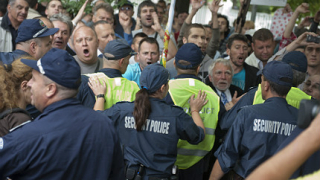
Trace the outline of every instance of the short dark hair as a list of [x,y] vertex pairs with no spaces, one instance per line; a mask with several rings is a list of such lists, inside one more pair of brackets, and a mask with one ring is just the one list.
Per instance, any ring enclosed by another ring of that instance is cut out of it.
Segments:
[[255,42],[255,40],[264,41],[270,40],[270,38],[273,42],[273,36],[272,32],[268,29],[263,28],[258,30],[253,34],[252,41],[254,44]]
[[154,7],[155,12],[157,12],[157,9],[155,4],[150,0],[147,0],[143,1],[143,2],[139,4],[138,8],[138,12],[137,16],[140,17],[142,16],[140,16],[141,14],[141,9],[146,6],[150,7]]
[[141,49],[140,48],[142,44],[142,43],[146,42],[150,44],[156,44],[157,46],[158,53],[160,50],[159,49],[159,45],[156,39],[152,37],[147,37],[145,38],[140,41],[138,51],[140,52]]
[[[180,74],[194,74],[196,73],[198,68],[200,65],[197,65],[197,66],[186,69],[179,68],[178,66],[175,66],[175,68],[179,75]],[[186,66],[191,65],[191,63],[185,60],[177,60],[179,64]]]
[[220,14],[218,14],[217,17],[220,18],[224,18],[226,20],[227,24],[227,30],[224,34],[225,39],[229,34],[230,32],[230,27],[228,17],[224,15]]
[[185,30],[183,36],[184,37],[187,39],[189,36],[191,32],[189,31],[193,28],[199,28],[204,30],[205,31],[206,31],[203,25],[196,23],[189,25]]
[[147,38],[148,37],[145,33],[141,32],[136,34],[135,35],[133,39],[132,43],[133,45],[138,37],[144,38]]
[[7,12],[7,8],[8,2],[7,0],[0,0],[0,12],[4,14],[3,15]]
[[[49,7],[51,2],[54,1],[60,1],[62,5],[62,3],[61,0],[51,0],[47,3],[46,8],[47,10],[48,8]],[[29,6],[30,6],[30,5],[29,4]]]
[[38,2],[37,0],[26,0],[28,3],[30,8],[34,8]]
[[110,13],[113,17],[114,19],[114,10],[112,6],[108,3],[102,3],[98,4],[98,5],[94,7],[93,12],[94,16],[99,9],[104,9],[105,11]]
[[92,27],[95,31],[95,27],[100,24],[108,24],[112,26],[114,24],[112,24],[107,21],[103,20],[100,20],[98,21],[94,23],[93,23]]
[[[271,91],[275,92],[277,95],[282,96],[286,96],[290,90],[291,88],[292,87],[281,85],[280,85],[269,80],[264,76],[261,76],[265,79],[263,80],[266,81],[270,84]],[[291,84],[292,80],[288,78],[283,77],[285,78],[281,78],[280,80],[286,82],[290,82]]]
[[230,49],[231,49],[233,42],[236,40],[246,42],[244,43],[248,44],[248,40],[246,36],[241,34],[234,34],[230,36],[227,41],[227,48]]

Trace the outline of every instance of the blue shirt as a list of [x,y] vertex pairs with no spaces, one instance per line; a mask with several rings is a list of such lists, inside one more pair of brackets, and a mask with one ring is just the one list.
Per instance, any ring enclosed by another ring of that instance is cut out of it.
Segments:
[[83,107],[76,99],[66,99],[54,103],[46,107],[41,115],[31,122],[17,129],[0,139],[4,143],[0,147],[0,179],[7,177],[14,179],[81,179],[85,180],[90,179],[124,179],[123,160],[118,137],[109,119],[94,111],[88,108]]
[[[89,77],[85,75],[81,75],[81,83],[78,91],[77,98],[83,105],[92,109],[93,109],[94,105],[96,101],[95,96],[88,84],[89,80]],[[101,72],[103,73],[110,78],[122,77],[122,75],[120,71],[116,69],[106,68],[102,69],[101,69],[97,72]]]
[[139,63],[134,63],[136,64],[132,64],[128,65],[126,72],[122,75],[125,78],[131,81],[133,81],[137,83],[139,87],[140,88],[141,88],[140,83],[141,69]]
[[0,62],[2,62],[4,64],[10,64],[15,60],[21,57],[26,56],[31,56],[28,53],[22,50],[17,49],[12,52],[0,52]]
[[243,90],[244,90],[245,86],[245,75],[246,73],[244,68],[238,73],[234,74],[233,78],[232,79],[232,84],[236,86],[237,86]]
[[244,178],[245,178],[258,166],[273,155],[282,142],[288,137],[296,126],[296,118],[298,113],[297,109],[287,104],[286,99],[278,97],[273,97],[268,99],[262,104],[253,105],[243,108],[238,114],[227,134],[224,142],[215,153],[223,172],[226,173],[232,169],[239,175]]
[[148,176],[166,178],[170,177],[172,168],[176,160],[177,152],[177,144],[179,139],[188,140],[191,144],[196,144],[202,141],[204,137],[204,133],[203,129],[197,126],[189,115],[184,112],[182,108],[166,104],[164,101],[154,98],[149,98],[152,110],[142,131],[138,132],[135,128],[135,121],[133,116],[134,102],[120,102],[116,104],[109,109],[101,112],[112,120],[120,137],[121,144],[123,147],[124,158],[128,167],[137,169],[138,165],[142,164],[146,167],[145,171],[147,176],[144,177],[146,180]]

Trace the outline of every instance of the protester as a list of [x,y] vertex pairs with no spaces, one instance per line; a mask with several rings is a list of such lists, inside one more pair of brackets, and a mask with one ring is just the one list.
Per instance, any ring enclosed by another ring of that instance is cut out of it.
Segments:
[[132,64],[128,66],[127,70],[123,75],[123,77],[131,81],[132,81],[136,82],[139,86],[140,88],[140,75],[144,68],[151,64],[157,63],[159,59],[160,54],[159,49],[159,45],[156,39],[148,37],[141,40],[139,44],[138,55],[139,59],[139,63]]
[[212,63],[208,68],[210,83],[206,83],[220,96],[220,99],[225,106],[227,111],[238,101],[237,97],[241,96],[243,93],[242,89],[236,86],[231,84],[233,75],[234,73],[232,67],[232,66],[229,60],[222,59],[218,59]]
[[248,65],[245,61],[246,58],[248,54],[247,52],[248,50],[247,38],[243,35],[239,34],[233,34],[228,38],[227,45],[227,54],[229,55],[232,66],[234,71],[234,75],[232,80],[232,84],[239,87],[240,88],[245,92],[247,92],[250,88],[258,85],[259,79],[257,75],[258,69],[252,66]]
[[1,18],[0,19],[0,25],[1,23],[0,30],[0,52],[11,52],[15,50],[16,44],[16,38],[18,34],[18,29],[21,23],[26,19],[28,12],[28,10],[29,6],[27,1],[23,0],[10,0],[7,7],[7,13]]
[[27,1],[29,5],[28,14],[26,19],[33,19],[33,18],[41,16],[41,15],[37,10],[38,5],[38,1],[36,0],[25,0]]
[[245,61],[247,64],[257,68],[260,70],[264,67],[272,56],[274,51],[274,44],[273,35],[269,29],[259,29],[253,34],[252,41],[252,46],[253,52],[250,56],[245,59]]
[[114,19],[115,17],[115,27],[114,31],[118,34],[123,38],[125,37],[124,29],[123,28],[120,22],[120,16],[120,12],[122,12],[127,15],[122,17],[121,18],[123,19],[128,17],[129,23],[130,32],[133,31],[135,28],[136,24],[136,20],[132,17],[134,14],[134,6],[132,2],[128,0],[123,3],[122,5],[118,7],[119,11],[119,14],[115,14]]
[[[162,99],[167,95],[169,88],[168,82],[169,80],[169,73],[165,68],[158,64],[153,64],[148,66],[142,71],[140,80],[141,90],[137,91],[135,102],[120,102],[102,113],[113,120],[123,146],[123,153],[126,165],[126,179],[134,179],[140,177],[142,179],[170,179],[172,175],[172,169],[176,159],[178,147],[177,146],[179,139],[185,140],[195,145],[203,140],[205,129],[199,113],[203,106],[207,103],[206,96],[204,92],[199,91],[196,99],[194,95],[190,97],[190,107],[192,111],[192,118],[184,112],[182,108],[175,106],[166,104]],[[104,92],[94,88],[97,80],[89,78],[96,95]],[[95,107],[96,110],[102,110],[97,106],[104,103],[103,98],[98,98]]]
[[[159,49],[161,53],[162,52],[164,47],[163,39],[165,34],[165,32],[161,26],[160,21],[159,23],[158,17],[156,13],[156,6],[152,1],[146,0],[139,4],[138,11],[138,16],[140,19],[142,28],[134,31],[132,33],[133,37],[136,33],[142,32],[148,35],[148,37],[152,37],[156,39],[159,45]],[[175,55],[177,51],[177,49],[174,41],[174,37],[170,34],[170,39],[168,47],[168,54],[167,58],[168,60],[172,59]]]
[[114,26],[106,21],[101,20],[99,21],[98,21],[93,24],[93,28],[96,34],[99,41],[98,47],[97,54],[99,58],[102,58],[103,56],[104,49],[109,42],[115,39],[116,39],[115,34],[113,27]]
[[93,73],[98,71],[99,70],[103,67],[103,63],[102,59],[98,58],[97,55],[98,41],[97,36],[94,30],[89,27],[85,26],[83,26],[75,30],[73,40],[74,51],[76,52],[76,56],[74,56],[74,57],[79,64],[81,69],[81,74]]
[[320,75],[311,75],[313,76],[309,76],[307,80],[304,84],[303,91],[307,94],[311,96],[315,99],[320,100]]
[[139,58],[138,60],[139,56],[137,54],[139,49],[139,45],[142,39],[149,37],[144,33],[142,31],[141,33],[137,33],[134,37],[131,45],[132,50],[136,53],[129,59],[129,64],[134,64],[139,62]]
[[52,39],[52,47],[55,48],[63,49],[68,51],[71,55],[75,55],[74,51],[68,46],[68,42],[72,32],[73,32],[73,25],[71,19],[67,16],[65,14],[59,13],[60,14],[55,14],[50,17],[50,20],[53,24],[55,28],[59,28],[59,31],[53,35]]
[[50,0],[47,5],[46,8],[45,13],[47,17],[48,18],[49,18],[55,14],[57,14],[61,12],[62,12],[63,6],[62,7],[62,2],[59,0]]
[[12,132],[0,139],[0,179],[10,177],[10,179],[98,179],[124,179],[123,160],[118,137],[109,119],[94,111],[84,107],[73,97],[77,94],[77,90],[80,84],[81,76],[80,67],[73,57],[64,50],[53,48],[38,61],[22,59],[23,63],[33,68],[32,73],[32,78],[27,84],[31,89],[31,102],[42,114],[33,121],[24,125],[23,127],[17,128]]
[[11,64],[7,64],[0,67],[0,84],[1,82],[0,91],[0,101],[2,102],[0,105],[0,137],[1,137],[9,133],[11,129],[32,119],[27,111],[25,110],[27,105],[31,103],[30,95],[31,95],[30,89],[27,85],[28,81],[30,80],[32,76],[31,71],[32,73],[32,68],[24,64],[18,59]]

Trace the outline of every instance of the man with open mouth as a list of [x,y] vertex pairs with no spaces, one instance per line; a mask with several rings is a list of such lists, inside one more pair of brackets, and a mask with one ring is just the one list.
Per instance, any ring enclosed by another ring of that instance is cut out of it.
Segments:
[[98,71],[99,70],[103,67],[103,63],[102,60],[97,57],[97,55],[98,41],[97,36],[93,29],[90,29],[92,28],[86,26],[82,26],[74,32],[74,34],[73,43],[76,54],[74,57],[79,64],[81,69],[81,74],[93,73]]
[[231,63],[234,71],[234,75],[232,79],[232,84],[239,87],[240,88],[246,92],[248,91],[250,87],[252,87],[257,86],[259,82],[259,78],[257,78],[257,75],[258,69],[245,63],[245,59],[246,59],[248,55],[247,50],[248,52],[248,45],[246,36],[239,34],[235,34],[230,37],[229,38],[227,44],[227,51],[226,51],[230,58]]

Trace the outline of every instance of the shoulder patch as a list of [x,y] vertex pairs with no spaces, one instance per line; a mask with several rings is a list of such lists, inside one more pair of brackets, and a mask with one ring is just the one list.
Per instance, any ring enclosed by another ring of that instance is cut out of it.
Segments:
[[4,148],[3,147],[4,143],[2,138],[0,138],[0,150]]
[[30,123],[32,121],[30,120],[27,121],[9,130],[11,132],[25,125],[26,124]]

